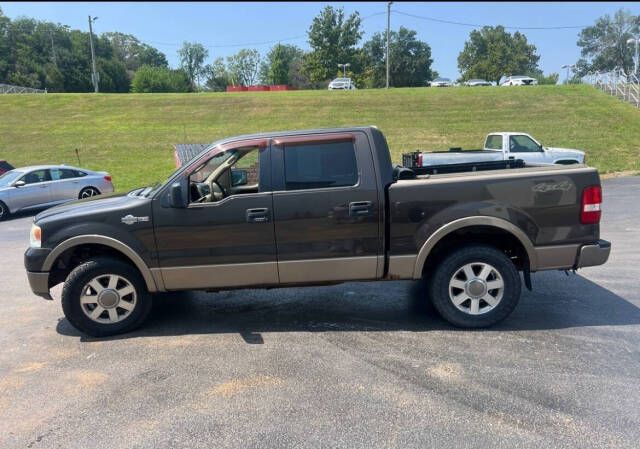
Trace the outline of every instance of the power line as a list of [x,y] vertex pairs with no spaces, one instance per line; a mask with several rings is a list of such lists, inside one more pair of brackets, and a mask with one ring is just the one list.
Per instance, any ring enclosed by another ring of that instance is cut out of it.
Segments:
[[[392,10],[392,12],[402,15],[415,18],[434,22],[457,25],[481,28],[488,25],[473,24],[453,21],[416,15],[396,10]],[[527,30],[548,30],[571,29],[579,29],[588,27],[593,25],[577,25],[573,26],[561,26],[539,27],[530,27],[508,26],[502,26],[506,29]]]

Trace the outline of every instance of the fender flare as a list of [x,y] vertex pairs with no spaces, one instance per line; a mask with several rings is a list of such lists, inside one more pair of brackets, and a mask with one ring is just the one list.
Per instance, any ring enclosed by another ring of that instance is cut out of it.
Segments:
[[433,233],[429,237],[422,246],[415,261],[413,276],[414,280],[422,278],[422,271],[425,262],[430,252],[440,240],[452,232],[462,228],[474,226],[486,226],[495,227],[507,231],[517,239],[525,249],[528,257],[531,271],[535,271],[537,267],[537,254],[533,244],[529,238],[522,230],[512,223],[506,220],[500,218],[488,216],[472,216],[458,219],[448,223],[439,228]]
[[51,268],[56,260],[64,251],[77,246],[85,244],[98,244],[110,247],[118,251],[130,260],[139,270],[147,286],[148,292],[155,292],[159,290],[157,286],[151,271],[144,261],[132,248],[118,240],[110,237],[99,235],[82,235],[70,238],[57,245],[46,258],[43,265],[42,270],[49,272]]

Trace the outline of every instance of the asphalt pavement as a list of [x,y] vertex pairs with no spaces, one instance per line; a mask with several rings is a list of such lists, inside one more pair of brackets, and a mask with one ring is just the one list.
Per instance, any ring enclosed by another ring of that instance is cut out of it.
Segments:
[[16,217],[0,224],[0,448],[354,448],[395,447],[400,448],[639,447],[640,436],[640,176],[604,180],[604,210],[600,236],[612,242],[612,254],[607,265],[579,270],[577,275],[548,271],[533,275],[533,293],[524,289],[518,308],[505,322],[488,330],[455,330],[423,303],[424,286],[420,282],[350,283],[339,286],[226,292],[165,294],[155,298],[153,313],[143,329],[107,340],[84,337],[65,320],[60,305],[60,285],[53,290],[55,301],[46,301],[31,294],[22,262],[32,216]]

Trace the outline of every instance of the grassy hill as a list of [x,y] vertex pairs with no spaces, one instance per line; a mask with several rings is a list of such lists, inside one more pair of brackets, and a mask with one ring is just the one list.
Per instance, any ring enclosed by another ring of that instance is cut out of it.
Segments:
[[521,131],[529,133],[546,145],[581,149],[587,151],[587,162],[604,172],[640,170],[640,111],[589,86],[537,86],[522,88],[419,88],[347,91],[305,91],[192,94],[97,94],[0,95],[0,157],[17,166],[40,163],[63,163],[77,165],[74,149],[79,149],[82,166],[92,169],[107,170],[113,175],[116,189],[123,190],[165,179],[174,169],[173,144],[208,142],[225,137],[246,133],[292,129],[361,125],[377,125],[387,136],[394,161],[400,162],[402,153],[419,149],[446,149],[452,146],[476,148],[481,146],[485,134],[492,131]]

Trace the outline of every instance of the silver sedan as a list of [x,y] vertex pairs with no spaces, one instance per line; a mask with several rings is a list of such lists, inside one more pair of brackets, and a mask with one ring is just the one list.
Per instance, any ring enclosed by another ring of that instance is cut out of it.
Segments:
[[109,173],[92,171],[80,168],[62,165],[44,165],[19,168],[9,171],[0,176],[0,221],[11,214],[32,209],[45,208],[66,202],[90,197],[104,193],[113,192],[114,190]]

